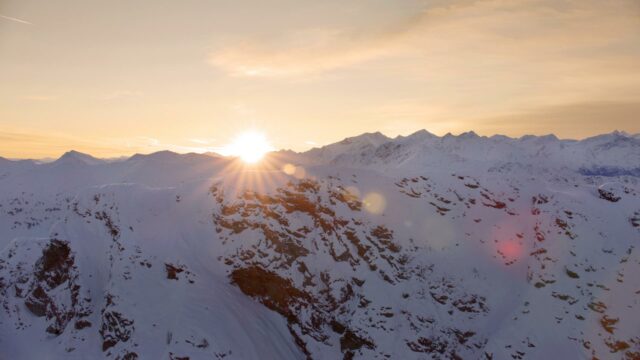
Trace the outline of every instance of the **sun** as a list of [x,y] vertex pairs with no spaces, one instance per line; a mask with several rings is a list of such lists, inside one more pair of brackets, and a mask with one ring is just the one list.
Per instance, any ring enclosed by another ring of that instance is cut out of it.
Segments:
[[255,131],[247,131],[236,136],[231,143],[225,146],[220,152],[226,156],[236,156],[242,159],[244,162],[252,164],[261,160],[266,153],[274,150],[263,133]]

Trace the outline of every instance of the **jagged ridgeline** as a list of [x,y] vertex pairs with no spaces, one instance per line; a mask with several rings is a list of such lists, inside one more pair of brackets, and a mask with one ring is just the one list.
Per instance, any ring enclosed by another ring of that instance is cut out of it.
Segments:
[[0,358],[221,359],[443,359],[640,358],[639,322],[640,270],[640,137],[615,132],[577,142],[552,137],[481,137],[472,133],[442,137],[422,132],[392,140],[379,133],[367,134],[304,153],[282,152],[270,154],[258,165],[246,166],[233,159],[206,155],[163,152],[110,162],[72,151],[52,163],[0,160]]

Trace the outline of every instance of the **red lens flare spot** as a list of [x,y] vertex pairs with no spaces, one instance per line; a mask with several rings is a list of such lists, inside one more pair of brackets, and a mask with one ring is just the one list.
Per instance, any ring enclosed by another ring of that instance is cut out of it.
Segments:
[[498,247],[498,253],[502,255],[506,260],[511,260],[511,261],[519,259],[523,253],[523,247],[518,241],[510,240],[500,243]]

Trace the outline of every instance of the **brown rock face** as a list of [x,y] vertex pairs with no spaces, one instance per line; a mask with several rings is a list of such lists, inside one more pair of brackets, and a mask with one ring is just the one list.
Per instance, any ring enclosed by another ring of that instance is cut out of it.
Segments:
[[249,296],[260,299],[263,304],[269,308],[283,315],[291,321],[294,315],[291,308],[294,305],[309,301],[309,295],[302,291],[294,287],[290,280],[280,277],[276,273],[254,266],[245,268],[241,268],[233,271],[231,275],[232,280],[240,289],[244,293]]
[[117,308],[116,299],[113,295],[107,294],[105,298],[106,303],[101,312],[102,314],[102,318],[99,333],[103,340],[102,349],[104,352],[120,343],[125,343],[131,338],[135,330],[134,321],[127,318],[120,312],[114,308]]
[[43,251],[43,255],[36,264],[36,268],[35,275],[38,280],[46,282],[50,289],[55,288],[70,279],[70,270],[75,262],[71,254],[71,250],[67,243],[61,240],[53,239],[50,243]]
[[364,346],[373,349],[374,345],[371,341],[361,337],[356,334],[350,330],[347,330],[341,338],[340,341],[341,349],[343,352],[347,350],[358,350]]
[[47,306],[50,301],[49,297],[41,286],[37,286],[30,294],[25,301],[26,307],[35,315],[39,317],[44,317],[47,313]]
[[620,200],[622,198],[618,196],[617,196],[612,192],[602,189],[598,189],[598,191],[600,198],[611,202],[616,202]]
[[[56,335],[60,335],[72,319],[86,316],[90,313],[79,300],[80,286],[76,284],[77,276],[77,271],[74,264],[74,257],[68,242],[53,238],[44,248],[41,256],[34,265],[32,281],[24,301],[25,305],[30,312],[39,317],[46,317],[48,323],[47,332]],[[69,301],[57,302],[49,295],[51,291],[62,286]]]
[[167,279],[178,280],[178,274],[183,272],[184,270],[183,268],[172,265],[167,263],[166,265],[165,263],[165,268],[167,275]]

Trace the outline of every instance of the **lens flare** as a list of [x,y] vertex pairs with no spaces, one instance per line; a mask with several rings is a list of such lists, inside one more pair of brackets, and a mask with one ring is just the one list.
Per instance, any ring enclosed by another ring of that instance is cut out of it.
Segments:
[[290,164],[285,164],[282,169],[284,173],[288,175],[292,175],[295,173],[296,169],[296,168],[294,165]]
[[365,210],[373,214],[381,214],[386,207],[386,200],[383,195],[375,192],[371,192],[364,197],[362,202],[364,206]]
[[510,240],[500,243],[498,248],[498,252],[504,256],[508,260],[516,260],[520,258],[523,253],[523,246],[518,242],[514,240]]

